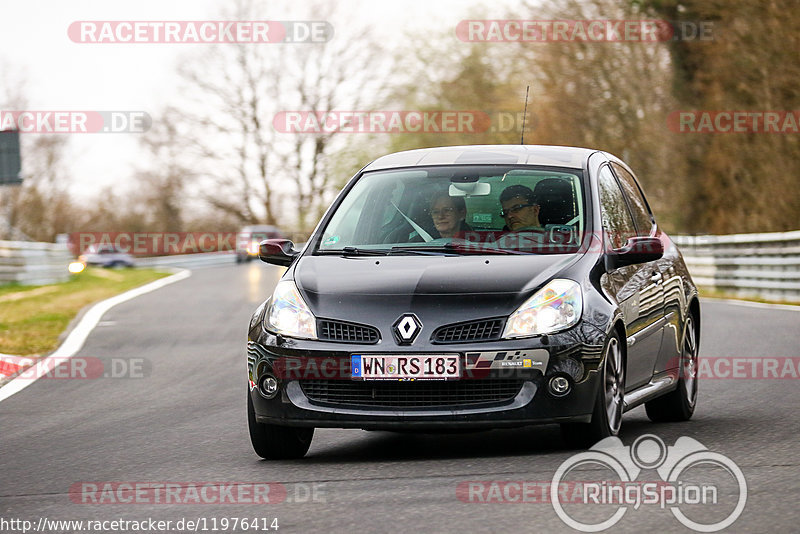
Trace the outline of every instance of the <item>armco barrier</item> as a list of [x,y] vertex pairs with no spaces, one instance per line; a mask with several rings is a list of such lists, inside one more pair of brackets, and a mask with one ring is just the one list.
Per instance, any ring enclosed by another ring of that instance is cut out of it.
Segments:
[[681,251],[696,284],[705,288],[719,290],[725,293],[741,297],[750,297],[791,302],[800,302],[800,230],[782,233],[682,236],[672,236]]
[[165,267],[185,267],[189,268],[231,264],[235,262],[235,254],[231,251],[204,253],[164,256],[143,258],[135,258],[136,267],[146,267],[150,268]]
[[[695,282],[700,287],[719,290],[732,295],[800,303],[800,231],[777,233],[721,235],[673,236],[673,240],[681,250]],[[11,241],[0,241],[0,283],[14,282],[31,285],[66,281],[69,277],[67,266],[73,257],[64,244]],[[233,251],[142,258],[136,258],[136,265],[142,267],[200,267],[229,264],[236,260]]]
[[65,244],[13,241],[0,241],[0,283],[15,282],[26,285],[36,285],[54,283],[69,280],[69,273],[67,267],[73,256]]

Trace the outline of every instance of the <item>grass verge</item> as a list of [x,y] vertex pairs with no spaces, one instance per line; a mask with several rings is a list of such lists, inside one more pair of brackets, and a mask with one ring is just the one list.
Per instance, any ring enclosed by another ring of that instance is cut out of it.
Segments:
[[90,267],[63,283],[39,286],[23,286],[12,284],[0,286],[0,353],[19,355],[38,355],[54,351],[59,346],[59,337],[79,311],[87,305],[113,296],[170,274],[149,269],[107,269]]

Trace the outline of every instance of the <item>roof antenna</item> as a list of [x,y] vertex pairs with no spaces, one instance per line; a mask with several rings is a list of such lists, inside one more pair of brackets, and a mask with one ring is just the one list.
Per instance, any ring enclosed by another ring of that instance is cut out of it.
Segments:
[[524,110],[521,137],[521,145],[524,145],[524,139],[525,123],[527,112],[527,108],[528,96],[530,85],[526,86],[526,94]]

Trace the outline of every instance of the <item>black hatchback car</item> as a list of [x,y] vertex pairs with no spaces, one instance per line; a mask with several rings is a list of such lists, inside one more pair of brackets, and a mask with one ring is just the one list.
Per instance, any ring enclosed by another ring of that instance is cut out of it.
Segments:
[[559,422],[565,441],[582,447],[619,432],[623,412],[644,403],[651,420],[689,420],[696,406],[700,310],[697,292],[678,249],[657,224],[632,170],[618,158],[599,150],[549,146],[486,146],[421,149],[391,154],[373,161],[352,178],[331,206],[301,252],[288,240],[266,240],[259,245],[261,260],[288,268],[271,297],[256,310],[250,322],[247,351],[249,380],[248,409],[250,438],[256,453],[263,458],[291,458],[305,455],[317,427],[434,431],[507,427]]

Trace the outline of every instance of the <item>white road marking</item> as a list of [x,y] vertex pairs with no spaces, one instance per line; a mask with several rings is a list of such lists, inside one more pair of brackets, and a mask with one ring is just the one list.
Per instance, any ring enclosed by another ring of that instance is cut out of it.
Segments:
[[152,282],[102,301],[92,306],[84,315],[78,324],[69,334],[63,343],[52,353],[39,361],[43,371],[35,377],[17,377],[0,388],[0,402],[20,391],[34,382],[39,377],[43,376],[52,371],[56,364],[74,356],[81,348],[91,332],[98,324],[103,315],[114,306],[178,281],[188,278],[191,274],[190,270],[183,269],[172,275]]

